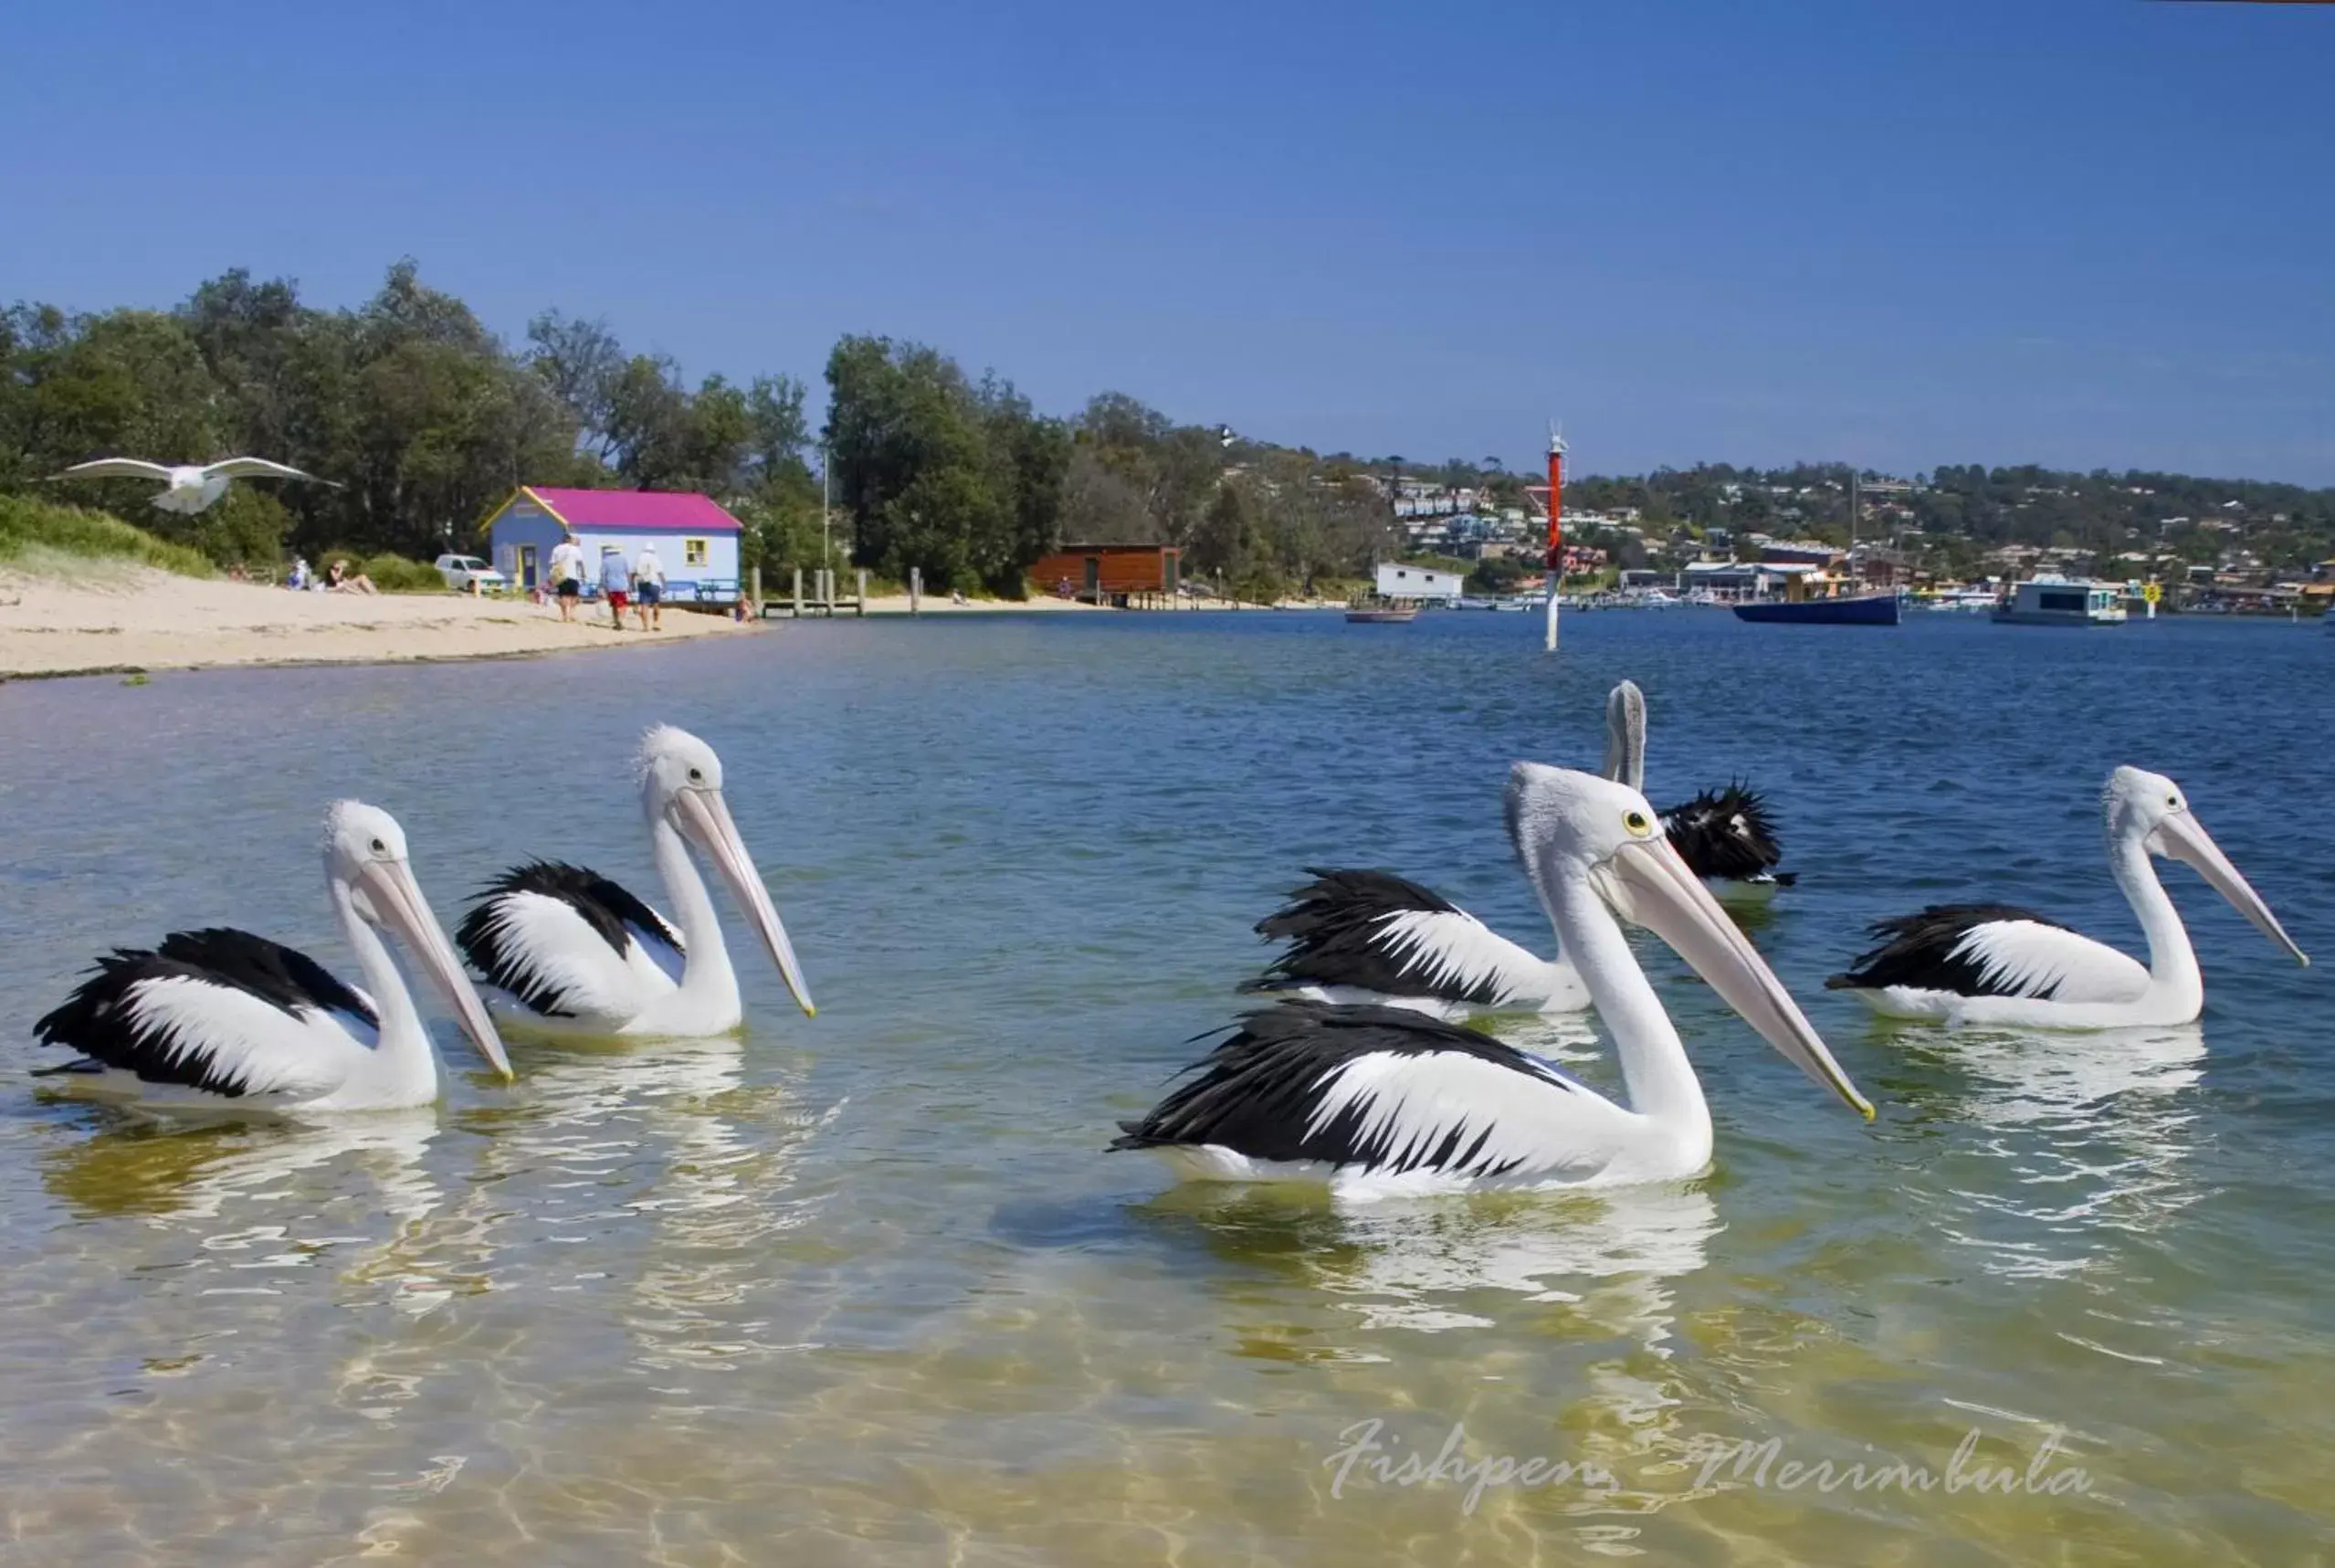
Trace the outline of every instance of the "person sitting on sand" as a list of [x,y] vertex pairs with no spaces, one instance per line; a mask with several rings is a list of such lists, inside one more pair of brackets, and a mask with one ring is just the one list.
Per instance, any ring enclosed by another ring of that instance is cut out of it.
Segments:
[[627,605],[630,582],[630,569],[620,549],[613,545],[603,545],[601,559],[601,587],[611,610],[613,628],[621,632],[623,613]]
[[331,563],[328,570],[325,586],[327,591],[336,593],[377,594],[377,589],[367,575],[361,574],[351,574],[348,563],[344,558]]
[[286,588],[296,591],[306,591],[310,585],[310,567],[303,557],[296,555],[285,584]]
[[666,582],[665,572],[652,542],[645,543],[634,563],[632,571],[635,591],[637,596],[636,614],[642,631],[661,630],[661,599]]

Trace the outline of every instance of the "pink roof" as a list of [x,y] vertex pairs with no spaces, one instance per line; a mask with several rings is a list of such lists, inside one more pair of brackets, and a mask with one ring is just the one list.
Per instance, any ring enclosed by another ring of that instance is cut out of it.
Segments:
[[522,488],[522,494],[532,498],[568,527],[644,531],[741,532],[742,524],[706,494],[691,492],[665,492],[531,486]]

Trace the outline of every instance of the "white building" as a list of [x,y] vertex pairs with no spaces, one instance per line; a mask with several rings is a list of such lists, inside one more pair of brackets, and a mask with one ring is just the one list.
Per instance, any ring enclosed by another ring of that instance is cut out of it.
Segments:
[[1392,598],[1456,600],[1461,595],[1463,578],[1457,574],[1403,564],[1383,563],[1376,567],[1376,592],[1382,597]]

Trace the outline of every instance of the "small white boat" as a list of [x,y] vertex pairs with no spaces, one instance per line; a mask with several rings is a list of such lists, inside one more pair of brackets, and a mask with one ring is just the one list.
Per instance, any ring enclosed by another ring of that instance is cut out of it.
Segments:
[[2085,626],[2125,625],[2129,616],[2120,603],[2121,585],[2046,574],[2017,584],[2011,601],[1993,612],[1993,619],[1999,624]]
[[1983,586],[1968,586],[1940,591],[1932,595],[1917,601],[1920,607],[1935,612],[1991,613],[2000,605],[2000,594],[1993,588]]

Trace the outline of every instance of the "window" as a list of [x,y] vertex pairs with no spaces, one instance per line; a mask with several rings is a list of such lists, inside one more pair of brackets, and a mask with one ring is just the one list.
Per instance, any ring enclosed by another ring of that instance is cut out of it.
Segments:
[[709,560],[709,541],[702,538],[691,538],[683,540],[683,562],[686,566],[705,566]]

